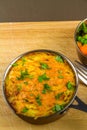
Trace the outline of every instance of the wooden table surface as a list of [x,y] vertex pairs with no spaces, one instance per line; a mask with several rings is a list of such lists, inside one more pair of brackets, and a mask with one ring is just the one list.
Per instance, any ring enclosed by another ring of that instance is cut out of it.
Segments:
[[[51,123],[43,125],[33,125],[24,121],[15,115],[8,106],[6,102],[5,101],[2,91],[2,81],[4,72],[9,63],[16,57],[24,52],[36,49],[49,49],[57,51],[63,54],[69,58],[70,58],[72,62],[76,59],[78,60],[78,58],[75,47],[74,34],[75,29],[77,25],[80,21],[68,21],[64,22],[60,21],[62,22],[33,22],[5,23],[0,23],[0,130],[79,130],[87,130],[87,112],[73,108],[71,107],[63,117]],[[85,103],[85,107],[87,107],[87,87],[81,83],[79,83],[79,85],[77,95],[81,100],[81,101]],[[74,100],[74,104],[77,104],[76,100],[75,102]],[[83,108],[84,110],[84,106],[82,106]]]

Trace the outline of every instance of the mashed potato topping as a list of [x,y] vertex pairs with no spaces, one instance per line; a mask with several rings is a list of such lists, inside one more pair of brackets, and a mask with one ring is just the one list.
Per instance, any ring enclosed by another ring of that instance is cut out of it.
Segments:
[[6,78],[5,83],[5,91],[8,102],[9,102],[17,114],[21,114],[26,116],[33,117],[35,119],[39,117],[48,116],[52,114],[60,111],[69,103],[72,98],[75,91],[75,76],[73,71],[67,62],[60,56],[53,53],[47,52],[33,52],[31,53],[30,53],[17,60],[12,66]]

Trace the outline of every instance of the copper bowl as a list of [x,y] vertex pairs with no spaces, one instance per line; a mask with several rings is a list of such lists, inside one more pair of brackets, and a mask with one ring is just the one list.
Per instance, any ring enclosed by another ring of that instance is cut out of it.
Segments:
[[[62,116],[64,115],[64,114],[68,109],[75,99],[78,87],[78,76],[75,68],[71,61],[66,57],[63,55],[61,53],[50,50],[45,50],[41,49],[43,50],[35,50],[27,52],[19,56],[10,63],[6,70],[4,74],[3,83],[3,93],[7,103],[16,115],[23,119],[24,120],[30,123],[35,124],[43,124],[51,122],[56,120]],[[5,90],[5,81],[6,77],[9,72],[9,71],[14,63],[19,59],[25,55],[32,53],[33,52],[47,52],[59,55],[60,56],[69,64],[73,71],[75,75],[75,80],[76,84],[75,88],[76,86],[75,92],[72,98],[69,103],[68,103],[66,107],[63,107],[65,108],[60,111],[61,112],[56,112],[56,113],[49,116],[44,117],[40,117],[36,119],[35,119],[32,117],[28,117],[23,115],[17,114],[13,108],[11,106],[6,97]]]
[[83,20],[78,24],[78,26],[76,28],[74,36],[75,40],[77,53],[80,60],[83,64],[87,66],[87,55],[84,55],[81,51],[77,44],[77,39],[78,31],[82,24],[82,23],[87,22],[87,18]]

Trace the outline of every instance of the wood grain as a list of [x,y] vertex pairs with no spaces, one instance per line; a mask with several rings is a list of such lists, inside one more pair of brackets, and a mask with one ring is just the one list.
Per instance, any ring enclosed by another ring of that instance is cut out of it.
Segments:
[[[78,61],[78,59],[75,47],[74,35],[75,29],[79,21],[69,21],[63,22],[59,21],[61,22],[33,22],[5,23],[0,23],[0,130],[78,130],[76,129],[83,130],[87,130],[87,113],[83,111],[77,110],[73,108],[70,108],[64,116],[58,120],[54,122],[44,125],[33,125],[24,121],[15,115],[8,106],[6,102],[5,101],[2,91],[2,83],[4,72],[9,63],[16,57],[24,52],[36,49],[49,49],[57,51],[63,54],[69,58],[73,62],[76,58]],[[86,104],[87,104],[87,87],[79,82],[79,84],[77,96]],[[76,102],[75,100],[74,103]]]

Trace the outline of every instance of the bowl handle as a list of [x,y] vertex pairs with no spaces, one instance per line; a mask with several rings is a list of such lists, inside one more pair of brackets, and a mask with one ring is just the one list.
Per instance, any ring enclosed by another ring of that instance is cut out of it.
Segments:
[[77,95],[75,99],[78,104],[77,105],[75,104],[71,104],[70,107],[76,109],[86,112],[87,112],[87,104],[85,104]]

